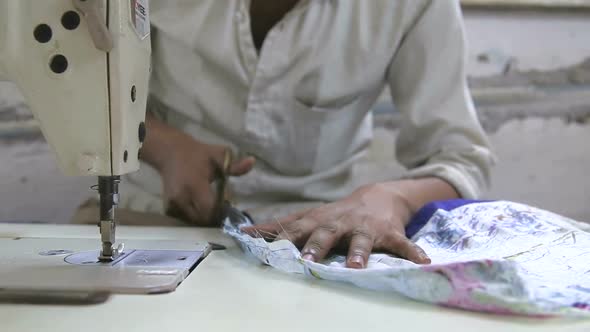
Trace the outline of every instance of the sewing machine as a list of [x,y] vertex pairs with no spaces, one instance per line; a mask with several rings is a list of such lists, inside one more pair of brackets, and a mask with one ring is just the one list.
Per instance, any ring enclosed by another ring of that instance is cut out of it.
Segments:
[[100,203],[99,213],[96,217],[102,245],[96,250],[96,243],[85,239],[65,239],[58,236],[45,240],[33,238],[0,238],[0,300],[27,300],[51,299],[55,302],[92,297],[113,293],[148,293],[173,291],[209,252],[208,244],[180,241],[131,243],[132,247],[124,249],[123,243],[117,243],[115,209],[118,203],[120,176],[138,170],[140,150],[146,134],[145,117],[150,69],[150,41],[149,4],[147,0],[0,0],[0,80],[13,81],[18,85],[41,128],[43,135],[55,152],[61,171],[70,176],[95,176],[99,180],[94,189],[98,191]]
[[45,1],[1,0],[0,5],[0,80],[13,81],[18,85],[35,117],[39,122],[43,134],[56,153],[60,168],[69,176],[98,176],[98,190],[100,198],[100,216],[97,216],[102,243],[100,261],[114,261],[123,249],[116,244],[114,209],[118,201],[118,188],[121,175],[138,170],[140,148],[147,132],[144,125],[150,66],[150,50],[148,1],[142,0],[123,1],[109,0],[51,0]]

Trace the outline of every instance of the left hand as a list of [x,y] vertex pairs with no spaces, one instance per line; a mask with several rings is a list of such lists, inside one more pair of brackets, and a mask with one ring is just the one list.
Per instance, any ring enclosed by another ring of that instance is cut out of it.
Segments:
[[344,247],[348,247],[346,266],[350,268],[362,269],[367,266],[370,253],[374,250],[383,251],[398,255],[419,264],[429,264],[430,260],[423,250],[405,236],[405,227],[414,213],[408,201],[400,191],[394,187],[383,184],[375,184],[362,187],[354,192],[349,196],[342,200],[288,216],[274,223],[244,228],[243,231],[251,235],[258,235],[275,240],[288,239],[301,248],[303,259],[319,262],[327,256],[332,249]]

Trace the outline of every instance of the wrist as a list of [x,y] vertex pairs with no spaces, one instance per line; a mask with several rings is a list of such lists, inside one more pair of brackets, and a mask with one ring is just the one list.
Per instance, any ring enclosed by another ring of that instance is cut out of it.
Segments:
[[410,221],[413,216],[418,210],[420,208],[412,198],[412,196],[409,191],[405,188],[403,184],[399,184],[383,183],[383,185],[387,190],[394,205],[397,211],[396,212],[401,218],[403,222],[404,226],[408,225]]
[[407,225],[414,214],[420,210],[423,206],[433,201],[455,199],[460,197],[452,185],[444,180],[434,177],[427,177],[429,178],[410,179],[384,182],[370,185],[382,194],[387,195],[393,203],[393,207],[398,210],[396,214],[402,217],[405,225]]
[[363,186],[357,190],[357,195],[360,195],[361,199],[367,201],[367,204],[378,203],[383,213],[387,213],[388,210],[390,215],[388,218],[394,220],[400,221],[406,226],[415,212],[410,199],[405,191],[397,185],[387,182],[383,182],[381,183],[376,183]]

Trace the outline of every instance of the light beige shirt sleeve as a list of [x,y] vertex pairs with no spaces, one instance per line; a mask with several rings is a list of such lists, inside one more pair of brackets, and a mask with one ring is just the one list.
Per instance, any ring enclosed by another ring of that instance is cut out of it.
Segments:
[[489,184],[490,176],[490,168],[494,160],[490,150],[490,146],[479,123],[466,82],[465,65],[466,52],[463,22],[458,1],[428,1],[422,13],[407,32],[393,60],[388,73],[389,82],[394,103],[403,116],[402,127],[396,145],[396,154],[400,162],[410,170],[404,177],[413,178],[431,176],[440,177],[453,185],[463,198],[477,198]]

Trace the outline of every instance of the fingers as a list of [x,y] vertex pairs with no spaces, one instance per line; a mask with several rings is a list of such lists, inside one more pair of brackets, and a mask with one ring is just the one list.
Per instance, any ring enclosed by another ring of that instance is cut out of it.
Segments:
[[[248,157],[235,161],[232,160],[232,151],[227,147],[215,145],[209,146],[211,153],[210,157],[212,166],[214,170],[210,173],[209,180],[210,182],[214,180],[225,172],[229,175],[234,176],[241,176],[246,174],[252,170],[256,161],[254,157]],[[216,174],[220,172],[222,174]]]
[[430,264],[431,260],[424,251],[424,250],[403,235],[398,233],[391,234],[384,248],[387,250],[411,261],[418,264]]
[[245,233],[253,237],[259,237],[269,241],[273,241],[280,232],[277,223],[270,223],[268,224],[263,224],[252,226],[242,227],[241,230]]
[[334,222],[321,225],[315,229],[307,241],[301,253],[303,259],[315,262],[321,261],[327,256],[331,249],[335,247],[343,234],[341,230],[342,228],[338,222]]
[[244,227],[240,230],[252,236],[257,236],[262,237],[268,240],[274,240],[283,229],[283,225],[290,223],[299,219],[307,212],[305,211],[300,211],[275,221],[248,227]]
[[208,227],[213,226],[220,220],[214,220],[213,211],[215,203],[215,199],[210,186],[204,178],[202,183],[195,182],[193,185],[187,186],[180,192],[174,195],[169,199],[166,211],[166,215],[188,222],[197,226],[203,226]]
[[198,213],[194,208],[187,196],[181,196],[176,198],[169,201],[166,210],[166,215],[189,223],[193,223],[198,217]]
[[314,209],[294,214],[273,223],[243,228],[242,230],[250,235],[276,241],[286,239],[292,242],[298,247],[303,247],[301,253],[303,259],[316,262],[323,261],[331,250],[343,244],[348,245],[346,268],[363,269],[367,267],[370,255],[373,249],[384,250],[420,264],[430,264],[430,260],[424,251],[405,236],[402,224],[392,224],[391,219],[381,218],[375,218],[371,215],[356,213],[350,214],[350,210],[345,207],[334,212],[325,209],[332,206],[326,205],[323,210],[319,209]]
[[215,197],[214,196],[210,186],[207,184],[202,184],[193,186],[191,195],[192,203],[197,214],[197,217],[193,220],[200,226],[213,226],[220,220],[214,220]]
[[231,156],[231,150],[223,146],[215,145],[208,145],[209,157],[209,171],[208,178],[209,182],[212,182],[219,178],[224,176],[227,170],[226,165],[228,169],[230,166],[225,164],[229,162],[231,166],[232,159]]
[[352,232],[352,235],[350,241],[346,264],[347,267],[357,269],[364,269],[367,265],[369,256],[373,248],[374,240],[374,236],[367,229],[359,228]]
[[298,247],[303,246],[312,233],[319,225],[317,221],[313,219],[309,218],[304,218],[283,224],[278,221],[281,231],[275,239],[275,241],[279,241],[285,239],[290,241]]
[[232,163],[229,170],[229,175],[234,176],[241,176],[246,174],[250,172],[254,166],[256,161],[254,157],[248,157]]
[[304,244],[306,240],[317,226],[315,221],[308,219],[302,219],[298,220],[294,220],[284,223],[280,221],[272,223],[242,228],[242,231],[254,237],[261,237],[269,241],[289,240],[297,246],[300,247]]
[[269,241],[278,241],[284,239],[286,239],[292,242],[297,246],[302,246],[309,235],[317,225],[315,221],[307,219],[305,220],[301,219],[308,211],[301,211],[299,212],[288,216],[274,222],[248,227],[243,227],[242,231],[254,237],[261,237]]

